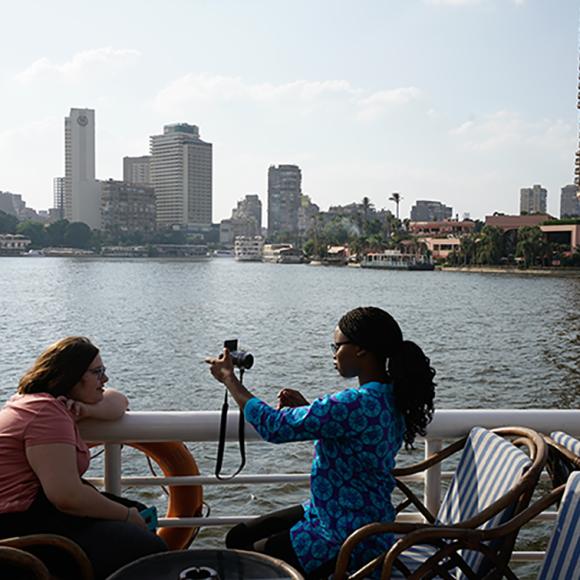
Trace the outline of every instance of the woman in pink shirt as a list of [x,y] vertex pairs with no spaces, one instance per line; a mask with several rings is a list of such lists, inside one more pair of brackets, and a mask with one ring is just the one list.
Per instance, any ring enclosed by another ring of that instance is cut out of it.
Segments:
[[57,342],[46,349],[20,381],[18,391],[0,411],[0,538],[37,533],[55,533],[72,539],[83,548],[93,565],[96,579],[105,578],[118,568],[140,557],[167,549],[163,541],[150,531],[139,513],[142,504],[100,492],[80,478],[89,467],[90,454],[87,446],[80,436],[76,423],[86,418],[112,420],[120,418],[127,409],[128,402],[125,396],[117,391],[105,388],[108,378],[98,349],[85,337],[68,337]]

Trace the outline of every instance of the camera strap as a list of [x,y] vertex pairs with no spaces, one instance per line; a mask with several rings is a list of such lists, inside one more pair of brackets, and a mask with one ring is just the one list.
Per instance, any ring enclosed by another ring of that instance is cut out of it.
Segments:
[[[241,461],[237,470],[232,475],[222,475],[221,472],[223,464],[226,440],[227,425],[228,411],[229,407],[228,402],[228,392],[226,388],[221,413],[219,439],[216,463],[215,474],[216,478],[220,480],[228,480],[233,478],[241,472],[244,467],[246,462],[245,447],[245,418],[242,410],[240,409],[238,427],[238,439]],[[241,383],[243,376],[243,369],[241,369],[240,376]]]

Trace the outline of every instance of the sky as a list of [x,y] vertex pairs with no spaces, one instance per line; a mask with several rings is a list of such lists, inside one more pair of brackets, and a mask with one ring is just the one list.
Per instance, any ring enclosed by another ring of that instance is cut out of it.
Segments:
[[388,199],[394,191],[402,194],[401,217],[406,217],[416,199],[435,199],[453,207],[454,213],[479,218],[494,212],[519,213],[519,189],[539,183],[548,189],[548,210],[558,216],[561,187],[574,181],[574,156],[578,143],[576,98],[578,77],[578,1],[572,0],[136,0],[63,1],[0,0],[0,190],[21,194],[30,208],[51,208],[53,177],[64,175],[64,118],[72,107],[96,110],[96,178],[122,179],[122,157],[148,154],[150,135],[163,133],[163,124],[185,122],[199,126],[202,139],[213,143],[213,221],[229,217],[237,202],[249,193],[259,193],[266,209],[268,166],[295,163],[302,169],[302,190],[323,209],[368,197],[378,209],[395,207]]

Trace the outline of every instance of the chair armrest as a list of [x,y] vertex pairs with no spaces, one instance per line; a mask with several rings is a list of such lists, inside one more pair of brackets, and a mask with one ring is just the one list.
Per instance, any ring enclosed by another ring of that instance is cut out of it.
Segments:
[[3,574],[13,574],[19,578],[23,572],[28,577],[32,577],[38,580],[50,580],[51,577],[49,571],[42,561],[35,556],[25,551],[13,547],[5,546],[0,546],[0,564]]
[[[419,529],[430,527],[428,524],[414,523],[401,523],[394,522],[390,523],[373,523],[365,525],[354,532],[346,539],[341,548],[338,555],[333,580],[345,580],[347,577],[348,566],[352,552],[356,545],[369,536],[377,534],[391,533],[396,534],[408,534]],[[363,578],[370,572],[379,566],[383,556],[380,556],[360,570],[363,574],[359,577]]]
[[79,580],[93,580],[93,571],[91,563],[83,550],[73,541],[65,537],[53,534],[34,534],[30,535],[10,538],[0,540],[0,546],[14,548],[24,551],[42,560],[48,550],[59,555],[59,563],[67,559],[75,569],[76,578]]

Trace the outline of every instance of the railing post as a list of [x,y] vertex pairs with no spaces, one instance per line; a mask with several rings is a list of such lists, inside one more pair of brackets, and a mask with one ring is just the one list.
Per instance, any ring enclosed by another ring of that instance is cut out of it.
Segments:
[[[437,514],[440,505],[441,497],[441,463],[440,463],[426,470],[424,486],[424,503],[428,510],[433,514]],[[425,439],[425,460],[442,449],[442,443],[440,439]]]
[[104,474],[105,490],[116,495],[121,495],[122,486],[121,483],[122,474],[121,463],[121,455],[122,445],[117,443],[106,443],[104,447],[105,448],[104,469]]

